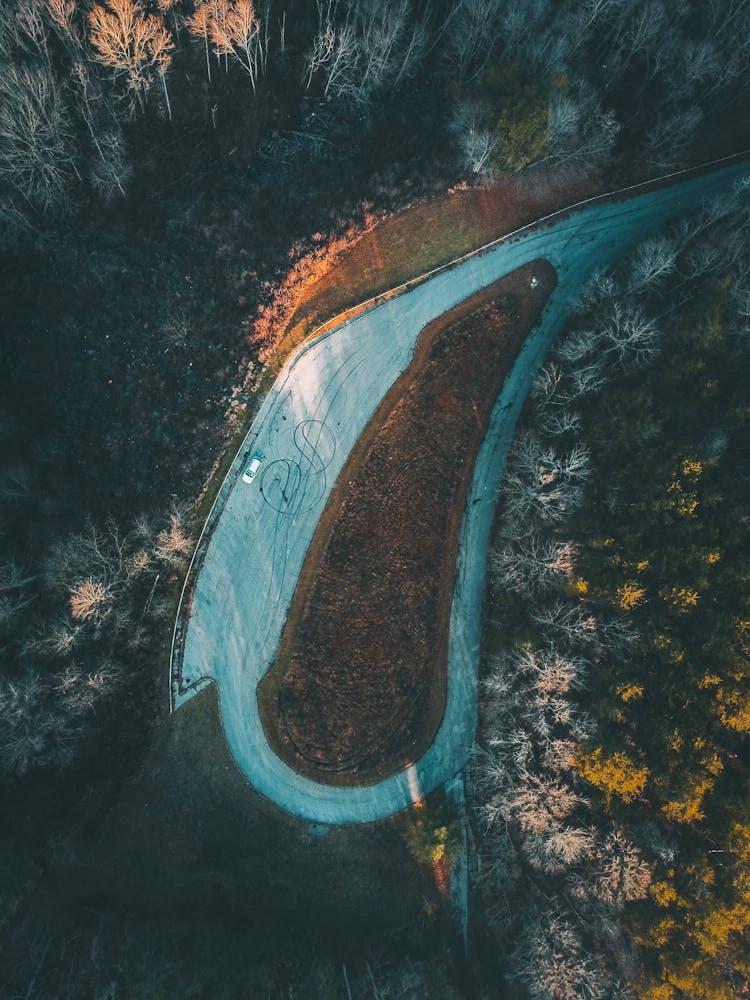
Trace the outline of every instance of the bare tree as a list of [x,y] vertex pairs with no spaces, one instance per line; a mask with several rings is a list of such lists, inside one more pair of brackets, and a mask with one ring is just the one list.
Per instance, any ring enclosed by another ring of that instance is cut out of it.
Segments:
[[87,672],[71,661],[63,672],[53,681],[53,688],[66,710],[74,716],[80,716],[91,712],[101,699],[111,694],[119,685],[121,678],[121,670],[116,663],[107,657],[98,662],[94,670]]
[[25,463],[15,463],[4,467],[0,473],[0,497],[10,500],[26,500],[32,495],[33,473],[31,466]]
[[561,367],[553,362],[548,362],[541,367],[535,377],[531,387],[531,396],[537,401],[541,410],[559,400],[560,387],[563,385],[564,373]]
[[12,64],[5,67],[0,76],[0,176],[23,201],[34,209],[45,213],[59,211],[68,206],[68,188],[73,175],[72,125],[59,88],[48,67]]
[[80,630],[80,625],[72,624],[67,620],[52,623],[48,628],[47,632],[42,635],[36,645],[40,652],[62,657],[70,655],[74,651]]
[[547,19],[544,29],[529,31],[525,40],[527,48],[527,61],[535,70],[546,74],[551,72],[560,73],[565,69],[570,55],[573,42],[572,36],[564,30],[555,30]]
[[509,517],[522,523],[523,519],[531,517],[536,518],[540,524],[561,524],[579,506],[583,496],[582,485],[591,474],[588,452],[578,445],[567,454],[556,452],[554,448],[543,445],[537,436],[527,434],[519,435],[515,443],[505,480],[505,500]]
[[544,434],[553,437],[578,434],[582,427],[582,419],[580,414],[570,409],[559,409],[542,415],[541,428]]
[[576,548],[571,542],[558,540],[532,532],[515,542],[509,543],[493,552],[489,563],[502,584],[518,592],[533,596],[556,585],[572,575]]
[[424,47],[424,29],[420,22],[414,21],[409,29],[411,10],[410,0],[397,0],[389,5],[372,0],[366,0],[358,5],[361,66],[358,74],[357,89],[363,96],[368,96],[386,85],[396,86],[413,74]]
[[729,196],[725,196],[719,199],[707,199],[701,202],[696,210],[684,215],[680,219],[670,230],[670,237],[675,241],[681,252],[688,248],[698,236],[726,216],[727,211],[731,211],[737,207],[735,199],[737,191],[733,191]]
[[106,201],[110,201],[118,195],[125,197],[126,193],[126,187],[132,175],[132,169],[125,150],[124,138],[120,129],[103,132],[100,144],[97,138],[96,143],[101,151],[101,157],[95,161],[91,169],[91,184],[95,191]]
[[599,624],[594,614],[578,605],[560,600],[549,607],[535,609],[532,613],[533,620],[541,627],[549,631],[552,636],[557,636],[565,640],[575,648],[599,644]]
[[46,0],[46,4],[50,18],[60,37],[71,46],[74,51],[80,48],[81,42],[75,23],[76,5],[75,0]]
[[115,598],[114,583],[90,577],[73,585],[70,590],[69,602],[72,618],[78,621],[102,622],[110,612]]
[[568,772],[573,770],[577,749],[576,743],[572,739],[562,738],[557,738],[552,740],[546,748],[542,758],[543,765],[556,773]]
[[450,128],[456,139],[463,163],[474,173],[482,175],[491,173],[492,160],[498,150],[498,142],[496,136],[483,124],[484,116],[482,109],[476,102],[464,101],[457,105],[451,119]]
[[740,323],[739,333],[741,337],[746,339],[750,333],[750,276],[744,277],[739,280],[734,282],[730,288],[730,293],[737,316]]
[[593,26],[602,22],[618,5],[618,0],[584,0],[575,6],[578,6],[576,12],[579,18],[577,26],[578,37],[580,37]]
[[443,58],[450,72],[454,73],[462,80],[469,81],[478,77],[488,64],[495,44],[502,5],[501,0],[455,0],[438,34],[438,39],[441,43]]
[[42,0],[28,0],[24,4],[20,5],[16,11],[16,20],[20,30],[19,39],[24,48],[28,48],[29,41],[32,48],[43,54],[49,69],[51,70],[50,58],[47,46],[47,33],[46,6],[43,6]]
[[677,249],[674,243],[666,237],[655,237],[641,242],[629,259],[629,268],[628,281],[631,288],[637,290],[649,287],[665,276],[673,273],[676,267],[677,255]]
[[157,9],[161,15],[166,16],[171,11],[173,17],[175,36],[179,38],[179,21],[177,13],[177,9],[180,4],[180,0],[156,0]]
[[688,108],[674,111],[665,111],[657,115],[654,125],[646,132],[644,147],[650,163],[662,170],[678,164],[683,161],[703,120],[703,113],[699,107],[692,106]]
[[644,363],[658,351],[660,336],[658,328],[654,320],[646,316],[644,312],[636,306],[615,301],[610,307],[608,320],[601,330],[602,341],[622,367],[630,367]]
[[575,330],[566,336],[555,346],[555,356],[568,365],[574,365],[578,364],[595,352],[600,344],[600,334],[590,329],[584,330]]
[[597,392],[607,383],[607,373],[604,358],[600,356],[589,363],[577,366],[571,370],[569,383],[568,396],[569,401],[573,402],[583,396]]
[[67,591],[78,584],[90,579],[101,580],[108,584],[124,579],[127,554],[127,536],[123,536],[114,522],[109,520],[102,529],[90,522],[84,531],[69,536],[53,545],[44,566],[44,575],[47,583],[52,589]]
[[519,977],[524,981],[532,1000],[602,1000],[612,997],[612,984],[599,964],[588,958],[579,934],[572,921],[565,915],[553,910],[528,916],[525,930],[513,954]]
[[0,765],[6,772],[23,774],[38,766],[65,766],[71,759],[80,730],[74,717],[56,708],[50,700],[48,684],[35,671],[30,671],[17,680],[0,680]]
[[723,85],[730,84],[737,66],[733,62],[722,59],[722,55],[714,41],[706,38],[688,39],[680,48],[681,59],[680,66],[687,89],[699,88],[703,91],[716,81],[721,80]]
[[589,451],[581,444],[576,444],[567,452],[559,451],[545,444],[536,436],[527,433],[519,436],[519,440],[514,447],[514,456],[513,463],[516,473],[530,482],[542,486],[554,483],[562,476],[582,482],[588,479],[591,473]]
[[522,831],[529,833],[549,833],[560,828],[562,824],[584,800],[567,784],[555,778],[532,775],[525,775],[523,781],[516,789],[508,804],[509,813]]
[[6,560],[0,564],[0,593],[4,593],[21,590],[37,578],[24,570],[13,560]]
[[722,255],[718,248],[710,243],[702,242],[691,249],[685,254],[686,273],[690,281],[716,272],[722,266]]
[[548,125],[550,137],[548,158],[557,164],[569,166],[590,167],[601,163],[611,156],[620,127],[613,112],[602,109],[597,92],[583,81],[577,81],[575,85],[564,92],[556,94],[550,99],[548,111]]
[[88,15],[89,39],[95,50],[95,58],[103,64],[126,76],[129,88],[136,96],[140,107],[144,108],[144,97],[153,82],[154,74],[165,72],[174,44],[161,16],[145,13],[137,0],[106,0],[106,7],[95,3]]
[[85,670],[71,661],[59,675],[44,676],[31,669],[18,679],[0,679],[0,767],[7,772],[23,774],[34,768],[49,766],[63,767],[70,763],[83,731],[84,720],[104,698],[112,694],[120,683],[121,669],[110,658],[101,658],[93,670]]
[[591,277],[584,286],[575,303],[576,311],[583,311],[596,308],[609,300],[615,295],[617,288],[616,280],[612,272],[604,269],[599,269],[594,271]]
[[649,75],[654,76],[659,69],[661,60],[664,56],[666,47],[660,44],[665,32],[670,30],[666,18],[666,12],[660,0],[649,0],[645,3],[634,5],[627,10],[628,17],[624,21],[624,30],[620,39],[621,48],[626,65],[640,55]]
[[[19,203],[8,192],[1,192],[0,197],[0,248],[6,249],[15,245],[22,235],[30,232],[33,227],[28,215],[19,208]],[[0,537],[5,533],[5,525],[0,517]]]
[[11,593],[0,593],[0,629],[8,628],[13,622],[17,614],[33,601],[33,596],[28,596],[23,592],[18,592]]
[[595,840],[592,830],[577,826],[563,825],[547,834],[528,837],[524,844],[524,852],[533,867],[549,875],[560,875],[574,866],[593,856]]
[[341,21],[337,20],[338,5],[336,0],[316,0],[319,20],[318,32],[313,40],[313,46],[307,57],[307,87],[309,88],[316,73],[323,73],[325,80],[323,92],[325,97],[336,97],[345,92],[348,78],[358,57],[358,47],[356,30],[348,10],[345,18]]
[[0,628],[5,628],[11,625],[18,613],[29,605],[34,599],[34,594],[28,592],[27,588],[36,578],[24,572],[14,561],[10,560],[0,564]]
[[192,551],[193,541],[186,529],[185,524],[186,515],[182,509],[174,508],[170,514],[167,526],[161,530],[157,536],[154,548],[154,553],[158,559],[170,566],[177,567],[183,565]]
[[318,73],[325,79],[323,94],[328,98],[345,99],[356,105],[365,105],[376,92],[387,86],[397,86],[412,75],[421,60],[425,45],[426,33],[423,23],[413,18],[410,0],[399,0],[386,4],[373,0],[362,0],[356,5],[347,5],[344,14],[340,12],[337,0],[318,0],[319,27],[307,60],[307,87]]
[[639,851],[627,838],[620,829],[610,832],[597,851],[597,884],[594,892],[595,896],[620,909],[627,902],[646,898],[651,879],[651,869]]
[[544,696],[555,695],[567,695],[572,686],[581,685],[586,663],[579,657],[563,656],[552,647],[546,650],[530,652],[525,651],[525,655],[531,668],[530,672],[534,686],[539,694]]
[[208,32],[217,58],[222,56],[234,58],[246,71],[250,79],[252,89],[255,94],[259,80],[265,75],[268,51],[268,33],[262,30],[261,22],[256,12],[253,0],[219,0],[210,6],[210,15],[208,21]]
[[511,764],[515,771],[523,774],[530,773],[536,765],[537,742],[528,726],[519,724],[489,740],[492,747],[502,753],[507,762]]
[[498,19],[497,42],[494,57],[501,61],[520,60],[547,74],[561,70],[571,41],[561,23],[566,17],[563,11],[554,11],[559,16],[553,20],[549,0],[540,0],[531,7],[522,0],[513,0],[501,5]]
[[209,53],[210,23],[211,21],[211,9],[209,0],[196,7],[192,15],[185,19],[185,24],[190,34],[195,38],[203,42],[205,53],[207,76],[209,83],[211,80],[211,71]]
[[124,135],[110,96],[105,91],[96,74],[92,74],[85,59],[77,57],[72,65],[72,76],[77,92],[79,110],[88,130],[99,158],[91,168],[91,182],[95,191],[108,201],[118,193],[125,198],[125,188],[132,173],[132,169],[127,158]]
[[166,74],[171,64],[174,45],[168,32],[164,30],[155,34],[152,47],[153,64],[157,75],[161,81],[169,119],[171,120],[171,106],[166,81]]
[[[134,582],[150,570],[154,571],[151,553],[137,529],[123,534],[110,519],[103,527],[89,523],[84,531],[74,534],[52,546],[44,566],[44,580],[52,590],[66,595],[72,620],[97,635],[103,624],[113,633],[128,631],[131,625],[132,606],[130,596]],[[169,523],[154,542],[154,556],[170,565],[179,565],[192,543],[183,532],[180,512],[175,510],[170,516]]]

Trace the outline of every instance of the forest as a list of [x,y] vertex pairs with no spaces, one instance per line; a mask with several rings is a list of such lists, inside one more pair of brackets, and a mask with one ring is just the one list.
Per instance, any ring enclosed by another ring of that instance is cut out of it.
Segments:
[[482,729],[475,767],[476,815],[487,862],[481,867],[488,936],[506,942],[507,975],[527,981],[530,996],[582,997],[636,996],[656,1000],[690,997],[730,1000],[747,991],[750,890],[747,733],[749,719],[747,490],[748,266],[750,207],[744,186],[640,245],[615,271],[597,273],[583,292],[562,338],[537,376],[505,477],[491,568]]
[[[262,332],[283,311],[286,276],[310,274],[332,247],[344,247],[378,220],[462,185],[531,184],[562,176],[599,191],[745,149],[749,138],[750,3],[745,0],[198,0],[5,0],[0,9],[0,796],[7,821],[0,832],[0,997],[246,996],[249,981],[260,996],[453,996],[458,979],[441,958],[443,930],[422,912],[404,947],[385,938],[345,983],[341,975],[342,931],[305,929],[292,944],[268,929],[290,919],[232,901],[260,938],[255,952],[226,947],[220,890],[162,932],[156,902],[124,902],[93,864],[80,887],[72,861],[103,836],[125,789],[140,776],[166,722],[169,637],[181,581],[225,451],[251,418],[270,367]],[[489,996],[567,997],[722,998],[747,990],[747,624],[745,451],[748,288],[745,202],[739,190],[730,204],[714,205],[644,245],[617,272],[597,275],[538,382],[513,453],[498,523],[473,808],[483,854],[475,989]],[[533,527],[524,536],[506,534],[518,516]]]

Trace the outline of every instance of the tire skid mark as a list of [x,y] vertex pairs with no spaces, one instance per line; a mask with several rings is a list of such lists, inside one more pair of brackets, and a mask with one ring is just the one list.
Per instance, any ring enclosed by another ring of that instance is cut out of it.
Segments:
[[[261,492],[264,499],[276,513],[271,546],[271,556],[276,586],[276,597],[267,591],[258,621],[268,621],[261,645],[265,645],[270,634],[273,620],[270,611],[278,605],[285,580],[289,534],[297,516],[309,512],[325,497],[327,483],[325,472],[335,456],[337,443],[334,433],[320,416],[321,407],[325,404],[329,413],[339,395],[344,389],[347,381],[367,360],[367,355],[361,351],[347,357],[333,372],[321,391],[312,416],[300,422],[293,432],[294,445],[308,466],[306,475],[297,459],[282,458],[274,460],[264,471],[261,481]],[[286,475],[294,482],[282,506],[266,497],[266,476],[270,485],[276,482],[282,473],[282,468],[273,468],[279,463],[286,463]],[[325,480],[319,494],[308,507],[302,508],[311,471],[319,481],[322,476]],[[326,461],[320,453],[320,437],[325,433],[330,435],[329,444],[331,453]],[[350,370],[340,381],[334,392],[330,394],[331,387],[348,366]],[[318,427],[317,440],[313,441],[308,431],[313,426]],[[305,450],[309,445],[310,453]]]

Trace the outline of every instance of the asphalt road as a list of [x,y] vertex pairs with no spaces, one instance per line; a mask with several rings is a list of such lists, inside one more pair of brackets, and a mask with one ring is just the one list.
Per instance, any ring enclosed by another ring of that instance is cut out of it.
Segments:
[[[595,204],[561,220],[512,237],[356,317],[296,352],[284,367],[251,428],[242,451],[263,454],[262,466],[251,485],[230,476],[226,501],[216,523],[197,578],[183,646],[181,682],[173,684],[173,704],[178,708],[207,682],[218,684],[222,724],[232,755],[253,786],[284,809],[315,822],[334,824],[373,821],[398,811],[453,777],[468,760],[475,730],[481,605],[489,534],[507,446],[531,380],[562,323],[571,300],[594,269],[602,267],[651,230],[728,186],[748,169],[741,164],[617,203]],[[558,271],[558,284],[501,392],[474,469],[472,487],[463,519],[451,621],[447,702],[443,721],[431,748],[407,770],[370,787],[334,788],[303,778],[278,759],[264,738],[256,696],[256,684],[272,664],[301,567],[324,504],[346,458],[384,394],[409,363],[421,328],[457,303],[526,262],[541,257],[548,259]]]

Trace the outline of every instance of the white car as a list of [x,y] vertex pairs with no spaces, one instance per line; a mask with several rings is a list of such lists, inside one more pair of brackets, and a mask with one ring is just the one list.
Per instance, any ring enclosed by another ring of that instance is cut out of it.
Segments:
[[255,454],[250,459],[242,474],[242,478],[243,482],[250,484],[254,479],[262,463],[262,456]]

